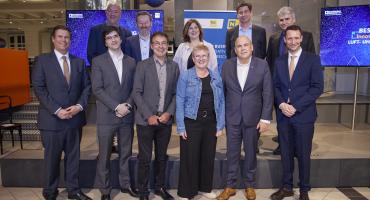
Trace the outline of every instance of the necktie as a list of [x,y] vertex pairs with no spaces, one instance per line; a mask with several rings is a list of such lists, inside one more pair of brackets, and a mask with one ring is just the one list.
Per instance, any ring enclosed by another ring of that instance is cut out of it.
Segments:
[[295,67],[295,60],[296,56],[291,56],[291,60],[289,66],[289,74],[290,80],[291,80],[294,73]]
[[62,56],[63,62],[63,68],[64,76],[68,84],[70,83],[70,74],[68,64],[66,57],[67,56]]

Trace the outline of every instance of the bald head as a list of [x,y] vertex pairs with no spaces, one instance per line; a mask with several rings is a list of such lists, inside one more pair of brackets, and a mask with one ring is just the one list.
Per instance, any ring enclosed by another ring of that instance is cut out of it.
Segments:
[[236,39],[235,44],[235,49],[234,49],[237,56],[240,61],[244,63],[244,62],[248,62],[249,59],[252,55],[253,50],[253,46],[252,42],[248,37],[244,36],[240,36]]

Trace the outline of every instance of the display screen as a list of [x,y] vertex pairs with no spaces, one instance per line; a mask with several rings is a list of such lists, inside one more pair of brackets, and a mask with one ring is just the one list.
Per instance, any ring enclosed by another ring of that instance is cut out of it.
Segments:
[[370,5],[362,5],[360,6],[352,6],[338,7],[322,8],[321,13],[321,26],[320,49],[321,62],[323,66],[354,67],[360,66],[363,67],[370,67]]
[[[71,29],[72,35],[71,43],[69,52],[72,54],[85,60],[87,65],[89,65],[87,58],[87,47],[88,39],[90,28],[99,24],[105,23],[106,19],[104,10],[66,10],[66,25]],[[136,13],[142,10],[122,10],[120,25],[131,31],[133,35],[137,34],[138,29],[136,25]],[[163,31],[164,25],[163,21],[164,17],[164,13],[163,10],[147,10],[152,16],[153,21],[152,28],[152,33],[158,31]]]

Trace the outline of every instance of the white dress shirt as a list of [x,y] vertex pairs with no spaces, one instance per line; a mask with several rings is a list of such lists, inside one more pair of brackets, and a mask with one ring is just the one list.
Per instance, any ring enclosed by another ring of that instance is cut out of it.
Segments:
[[144,38],[146,37],[142,37],[139,33],[140,48],[142,61],[143,60],[144,60],[148,58],[149,58],[150,44],[150,37]]
[[294,63],[294,68],[295,70],[300,56],[302,52],[302,48],[300,48],[295,54],[291,54],[291,52],[288,52],[288,68],[290,65],[292,55],[293,56],[295,56]]
[[120,84],[122,83],[122,64],[123,54],[121,50],[118,54],[108,49],[108,51],[112,59],[118,75]]

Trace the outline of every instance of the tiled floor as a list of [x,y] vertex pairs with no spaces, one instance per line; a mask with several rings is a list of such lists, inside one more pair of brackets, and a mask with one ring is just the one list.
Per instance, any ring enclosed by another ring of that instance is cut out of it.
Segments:
[[[366,187],[362,187],[358,188],[352,188],[362,195],[360,196],[348,197],[343,193],[339,190],[335,188],[314,188],[310,191],[309,195],[311,200],[365,200],[370,199],[370,188]],[[42,200],[42,188],[8,188],[0,187],[0,200]],[[277,190],[273,189],[257,189],[256,191],[258,200],[268,200],[270,195]],[[117,190],[113,190],[112,193],[113,200],[132,200],[136,199],[129,196],[129,195],[121,193]],[[89,196],[95,200],[100,199],[100,192],[96,189],[84,189],[83,191]],[[229,200],[241,200],[245,199],[243,190],[239,190],[236,195]],[[60,193],[57,200],[67,200],[67,195],[66,190],[60,189]],[[296,191],[294,197],[285,198],[284,200],[291,200],[298,199],[299,194],[296,188]],[[160,200],[161,198],[151,193],[150,200]],[[206,200],[207,198],[198,195],[193,200]],[[176,190],[170,190],[170,192],[176,199]],[[221,190],[216,190],[217,194],[221,192]]]

